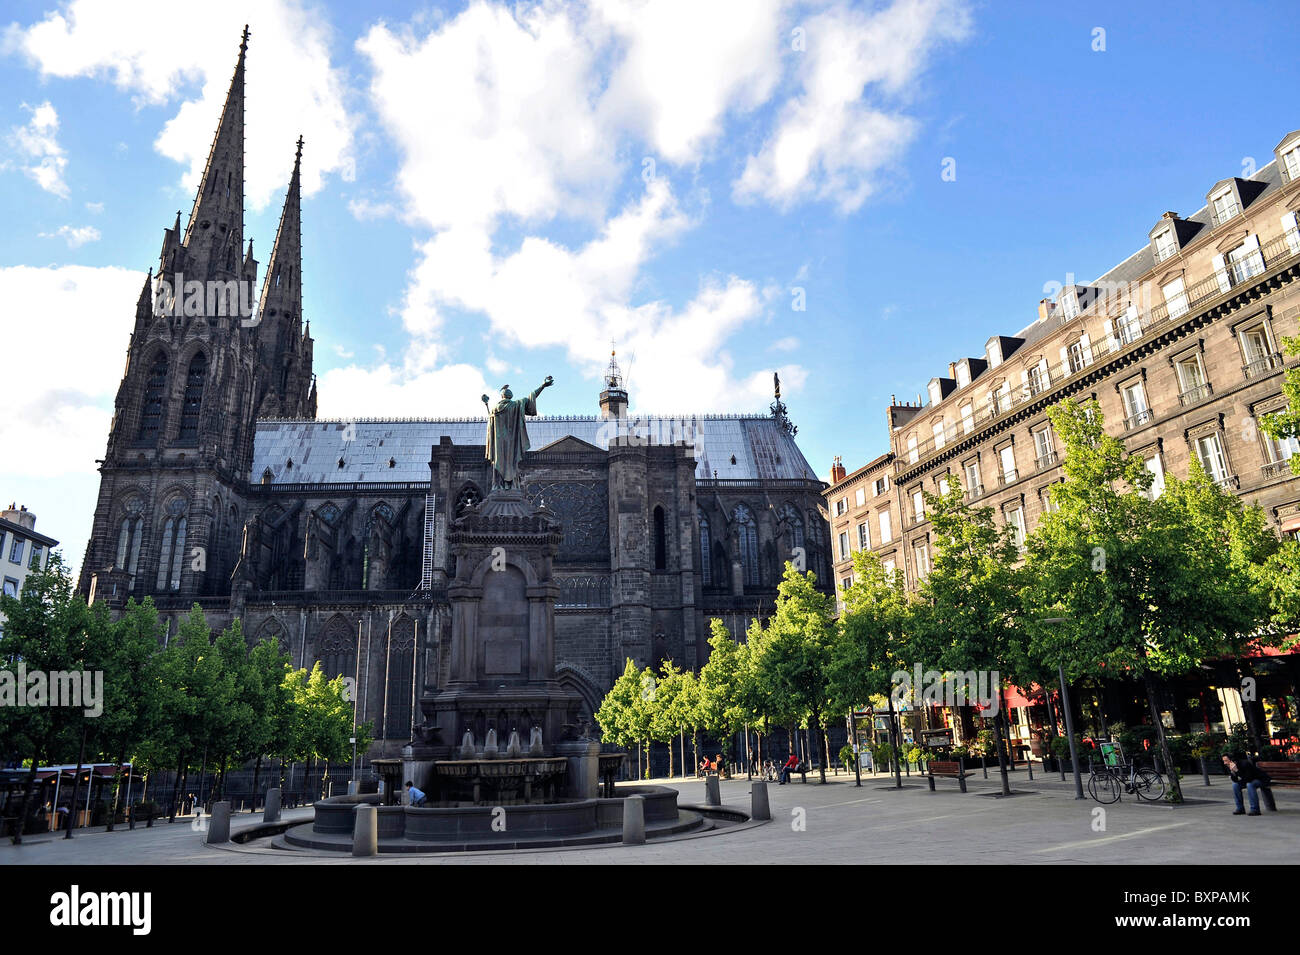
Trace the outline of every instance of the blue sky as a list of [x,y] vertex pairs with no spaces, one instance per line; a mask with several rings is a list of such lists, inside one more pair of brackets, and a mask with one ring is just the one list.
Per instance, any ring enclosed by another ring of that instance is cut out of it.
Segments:
[[1194,212],[1213,182],[1270,160],[1273,145],[1300,122],[1283,94],[1300,86],[1290,4],[1217,4],[999,4],[938,0],[888,3],[592,0],[571,4],[192,2],[47,3],[7,3],[0,46],[0,300],[5,301],[6,412],[0,425],[0,497],[26,504],[79,564],[98,486],[93,460],[102,454],[139,286],[177,209],[187,215],[246,21],[250,23],[246,234],[265,265],[299,132],[304,136],[304,315],[312,322],[323,417],[474,414],[484,388],[557,379],[543,401],[546,414],[593,413],[611,338],[618,340],[635,411],[765,412],[776,368],[806,456],[823,476],[837,453],[851,470],[887,448],[884,408],[891,394],[913,399],[952,360],[981,353],[986,338],[1026,326],[1047,283],[1094,277],[1136,250],[1162,211]]

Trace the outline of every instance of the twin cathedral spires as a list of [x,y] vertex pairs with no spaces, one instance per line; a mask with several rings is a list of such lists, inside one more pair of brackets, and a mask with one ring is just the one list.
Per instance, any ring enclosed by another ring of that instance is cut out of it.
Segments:
[[245,478],[250,465],[255,420],[268,417],[314,418],[316,409],[312,338],[302,319],[301,250],[301,136],[268,266],[258,294],[258,265],[251,240],[244,244],[244,150],[245,62],[250,34],[245,26],[233,76],[214,139],[184,232],[179,210],[173,225],[165,230],[157,268],[146,281],[139,300],[126,371],[118,393],[106,461],[108,465],[137,465],[147,458],[189,448],[193,460]]

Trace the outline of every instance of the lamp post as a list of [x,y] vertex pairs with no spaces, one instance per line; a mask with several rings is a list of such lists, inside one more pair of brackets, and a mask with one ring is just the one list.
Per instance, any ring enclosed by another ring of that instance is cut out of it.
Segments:
[[[1058,663],[1058,674],[1062,696],[1062,704],[1065,719],[1067,736],[1071,758],[1076,793],[1075,800],[1081,800],[1086,798],[1084,794],[1072,716],[1069,694],[1063,671],[1063,665]],[[1041,618],[1038,622],[1045,624],[1059,624],[1068,622],[1072,618],[1064,617],[1054,617],[1050,618]]]

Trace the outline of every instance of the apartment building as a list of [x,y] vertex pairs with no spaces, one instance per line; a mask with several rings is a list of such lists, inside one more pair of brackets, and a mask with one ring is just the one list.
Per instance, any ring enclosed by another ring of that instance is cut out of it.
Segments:
[[[29,573],[44,568],[58,542],[34,531],[36,516],[26,508],[11,504],[9,508],[0,511],[0,577],[3,583],[3,594],[18,597]],[[3,633],[5,616],[0,613],[0,633]]]
[[[1277,145],[1274,160],[1250,178],[1221,179],[1207,193],[1205,206],[1186,218],[1168,211],[1153,224],[1143,247],[1093,282],[1063,286],[1056,298],[1039,301],[1036,320],[1016,333],[989,337],[982,355],[958,358],[926,385],[926,400],[887,407],[892,449],[869,464],[835,479],[825,493],[831,514],[835,575],[840,584],[851,575],[851,551],[866,548],[891,556],[913,589],[928,570],[931,540],[922,491],[941,492],[956,475],[970,499],[993,507],[1022,541],[1051,503],[1047,490],[1062,478],[1058,443],[1045,411],[1061,399],[1097,399],[1111,432],[1123,436],[1130,451],[1142,453],[1155,477],[1152,492],[1160,494],[1165,473],[1186,476],[1194,456],[1217,482],[1263,509],[1282,532],[1300,531],[1300,480],[1292,477],[1288,461],[1300,444],[1271,439],[1259,428],[1259,417],[1286,406],[1281,387],[1286,369],[1298,362],[1283,355],[1282,338],[1297,335],[1300,297],[1295,280],[1300,273],[1300,130]],[[855,536],[858,523],[889,513],[891,540]],[[885,497],[858,493],[863,484],[890,488]]]
[[[922,491],[943,492],[956,476],[971,501],[991,506],[1022,542],[1052,505],[1048,489],[1062,479],[1061,447],[1045,412],[1062,399],[1097,399],[1109,430],[1142,456],[1155,477],[1151,493],[1161,493],[1167,473],[1186,477],[1194,457],[1219,484],[1262,509],[1282,534],[1300,532],[1300,479],[1291,475],[1289,460],[1300,448],[1295,439],[1273,440],[1258,427],[1261,416],[1286,407],[1282,387],[1286,371],[1300,362],[1283,354],[1283,339],[1300,333],[1300,129],[1278,143],[1273,161],[1248,178],[1226,177],[1207,190],[1204,207],[1186,217],[1167,211],[1155,221],[1138,250],[1091,283],[1066,283],[1053,298],[1039,301],[1035,320],[1014,334],[993,334],[980,355],[959,357],[929,383],[917,403],[892,401],[888,409],[890,451],[851,473],[840,465],[824,495],[828,503],[837,590],[852,580],[852,551],[869,548],[903,572],[910,590],[929,572],[933,542]],[[1234,691],[1220,691],[1221,712],[1241,710]],[[888,515],[888,541],[876,531],[880,515]]]

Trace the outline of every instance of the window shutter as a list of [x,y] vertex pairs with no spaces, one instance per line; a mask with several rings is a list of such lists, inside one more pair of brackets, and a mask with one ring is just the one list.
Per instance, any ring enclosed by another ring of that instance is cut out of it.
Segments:
[[1104,322],[1104,330],[1106,337],[1106,341],[1107,349],[1112,352],[1118,350],[1119,346],[1118,335],[1116,327],[1116,320],[1106,319]]
[[1072,372],[1069,361],[1069,346],[1063,346],[1060,350],[1062,377],[1068,377]]
[[1231,282],[1226,267],[1226,260],[1224,254],[1216,254],[1213,258],[1213,266],[1220,291],[1225,292],[1229,290],[1231,286]]
[[1086,332],[1081,335],[1081,348],[1085,365],[1092,364],[1093,358],[1090,347],[1090,339]]
[[1297,212],[1291,211],[1281,217],[1281,223],[1287,239],[1289,249],[1293,254],[1300,251],[1300,225],[1297,220]]

